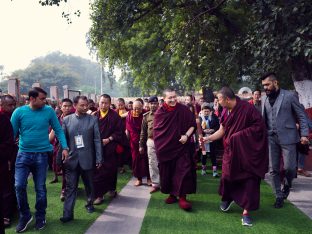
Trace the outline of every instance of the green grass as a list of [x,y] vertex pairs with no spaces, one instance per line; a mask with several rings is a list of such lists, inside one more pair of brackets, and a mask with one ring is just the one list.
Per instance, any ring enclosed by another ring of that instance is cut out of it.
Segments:
[[[49,182],[52,178],[53,174],[49,171],[47,179],[47,193],[48,203],[46,219],[47,219],[47,226],[41,231],[36,231],[34,228],[34,219],[27,230],[27,233],[48,233],[77,234],[84,233],[88,228],[96,219],[106,208],[110,201],[105,197],[104,203],[98,206],[95,206],[96,209],[94,213],[88,214],[84,206],[86,202],[86,197],[83,184],[80,182],[77,198],[74,211],[74,219],[72,222],[64,224],[59,221],[59,219],[63,213],[63,202],[61,202],[59,198],[61,189],[61,183],[49,184]],[[35,197],[33,180],[30,178],[28,186],[28,197],[30,208],[33,215],[35,211],[34,205],[35,201]],[[130,169],[124,174],[118,174],[117,191],[120,191],[126,184],[130,180],[131,176]],[[9,229],[5,229],[7,234],[11,233],[15,233],[15,229],[17,222],[17,216]]]
[[180,209],[177,203],[168,205],[163,202],[167,195],[159,193],[154,193],[150,201],[142,226],[140,233],[158,234],[173,234],[208,233],[263,233],[267,234],[278,233],[311,233],[312,227],[312,221],[302,212],[286,200],[284,208],[280,209],[273,208],[273,204],[275,200],[270,187],[263,181],[261,185],[261,196],[260,209],[251,213],[253,220],[253,227],[245,227],[241,225],[241,217],[242,209],[235,204],[231,208],[227,213],[223,213],[219,209],[220,196],[217,194],[219,182],[219,179],[213,178],[210,171],[210,175],[205,176],[198,175],[197,184],[198,182],[197,193],[187,197],[193,203],[193,210],[190,212],[186,212]]

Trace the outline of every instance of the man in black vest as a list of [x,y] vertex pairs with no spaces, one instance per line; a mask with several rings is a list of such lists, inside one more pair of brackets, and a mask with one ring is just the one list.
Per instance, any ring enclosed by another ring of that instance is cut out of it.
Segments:
[[[275,73],[268,73],[261,78],[264,89],[267,95],[263,96],[261,101],[262,107],[262,115],[264,118],[268,129],[269,141],[270,170],[270,174],[272,177],[272,186],[276,196],[276,201],[274,205],[275,208],[282,208],[284,203],[284,199],[287,199],[293,178],[296,176],[296,143],[300,141],[303,145],[308,143],[308,128],[304,112],[301,107],[298,99],[294,92],[284,90],[279,88],[278,81]],[[281,155],[283,159],[285,173],[285,180],[281,183],[280,173]],[[300,137],[296,125],[298,120],[300,127]],[[283,188],[280,187],[283,183]]]

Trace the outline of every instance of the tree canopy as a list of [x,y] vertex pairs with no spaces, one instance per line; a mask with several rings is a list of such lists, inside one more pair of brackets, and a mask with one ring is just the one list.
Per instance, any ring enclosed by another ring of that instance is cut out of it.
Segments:
[[[13,72],[12,76],[21,79],[21,92],[26,93],[32,85],[34,83],[39,81],[44,89],[49,90],[49,86],[57,85],[60,91],[64,85],[68,85],[70,89],[78,89],[85,93],[100,93],[100,89],[101,69],[99,64],[83,58],[75,56],[62,54],[61,52],[54,52],[42,57],[35,58],[27,68]],[[123,96],[126,92],[124,87],[118,83],[111,72],[103,72],[103,92],[109,93],[113,96]]]
[[241,81],[244,76],[250,77],[254,84],[259,83],[258,76],[268,70],[277,72],[286,86],[291,85],[292,79],[311,79],[311,57],[312,53],[311,44],[311,20],[312,16],[311,1],[298,0],[294,1],[244,0],[172,0],[168,1],[158,0],[131,0],[127,1],[119,0],[95,0],[91,5],[91,18],[93,23],[90,32],[90,39],[92,46],[96,48],[101,58],[111,65],[128,66],[134,78],[134,84],[147,92],[157,92],[169,85],[193,90],[203,85],[208,85],[213,88],[228,84],[236,84]]

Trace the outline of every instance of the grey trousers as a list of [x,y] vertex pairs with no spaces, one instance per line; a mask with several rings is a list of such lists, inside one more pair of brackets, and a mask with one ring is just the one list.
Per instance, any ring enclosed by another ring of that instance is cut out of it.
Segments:
[[149,170],[152,183],[152,186],[155,187],[159,187],[160,181],[159,170],[158,166],[158,162],[156,154],[154,142],[153,140],[149,138],[147,141],[147,150],[149,165]]
[[280,176],[281,164],[281,157],[283,157],[283,161],[284,165],[283,169],[285,170],[285,179],[284,184],[291,187],[292,181],[296,175],[296,144],[282,145],[279,142],[279,140],[276,134],[269,136],[269,172],[272,178],[272,186],[274,191],[277,198],[282,198],[283,194],[281,190],[281,180]]
[[63,213],[63,217],[73,217],[74,215],[74,207],[76,199],[78,186],[79,177],[81,176],[82,180],[84,184],[87,197],[87,202],[86,206],[91,206],[93,205],[94,197],[93,174],[93,170],[84,170],[78,165],[76,169],[73,170],[69,169],[65,166],[66,187],[65,190],[65,197]]

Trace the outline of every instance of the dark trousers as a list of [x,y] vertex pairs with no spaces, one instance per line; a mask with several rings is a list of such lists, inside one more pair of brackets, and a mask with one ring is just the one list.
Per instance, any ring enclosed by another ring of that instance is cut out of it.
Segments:
[[12,217],[17,208],[17,204],[15,192],[14,183],[14,178],[15,170],[14,165],[10,165],[13,167],[10,171],[8,170],[5,171],[6,175],[7,173],[7,178],[5,183],[4,184],[2,199],[1,200],[3,199],[3,214],[4,218],[7,218],[12,219]]
[[87,202],[86,207],[88,206],[92,206],[94,199],[93,173],[93,169],[89,170],[84,170],[80,167],[79,163],[78,166],[74,169],[69,168],[65,166],[65,177],[66,179],[65,198],[63,214],[63,217],[73,217],[74,206],[76,201],[78,184],[79,179],[80,175],[84,184],[87,197]]
[[211,162],[212,166],[217,166],[216,155],[215,145],[211,143],[210,144],[210,152],[206,154],[206,155],[202,155],[202,158],[201,159],[202,165],[206,166],[207,163],[207,154],[209,154],[209,155]]
[[286,180],[283,183],[291,187],[292,181],[296,175],[296,164],[297,166],[296,157],[296,144],[282,145],[279,142],[277,135],[270,135],[269,138],[269,155],[270,159],[269,164],[270,169],[269,170],[272,180],[272,186],[275,193],[276,197],[280,198],[283,197],[283,193],[281,189],[281,180],[280,176],[281,162],[281,154],[283,158],[283,160]]

